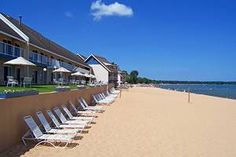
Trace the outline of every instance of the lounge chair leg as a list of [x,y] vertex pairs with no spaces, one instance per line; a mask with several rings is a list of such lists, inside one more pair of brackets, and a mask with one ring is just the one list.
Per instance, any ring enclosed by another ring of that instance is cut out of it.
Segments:
[[36,145],[34,146],[36,147],[40,145],[41,144],[45,143],[46,144],[47,143],[51,145],[55,148],[57,147],[52,143],[47,141],[42,141],[40,142]]
[[22,138],[22,141],[25,146],[27,146],[26,141],[25,142],[24,138]]

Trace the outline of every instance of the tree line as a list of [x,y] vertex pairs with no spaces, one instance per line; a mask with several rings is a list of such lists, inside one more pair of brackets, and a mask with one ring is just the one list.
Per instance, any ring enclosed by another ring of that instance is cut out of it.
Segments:
[[125,81],[130,84],[213,84],[220,85],[227,84],[236,85],[236,81],[189,81],[167,80],[155,80],[144,77],[139,77],[139,72],[136,70],[134,70],[129,73],[125,71],[122,71],[127,74]]
[[145,77],[139,77],[139,72],[136,70],[134,70],[130,72],[131,73],[127,75],[126,78],[126,82],[132,84],[157,84],[158,82],[157,80],[153,80]]

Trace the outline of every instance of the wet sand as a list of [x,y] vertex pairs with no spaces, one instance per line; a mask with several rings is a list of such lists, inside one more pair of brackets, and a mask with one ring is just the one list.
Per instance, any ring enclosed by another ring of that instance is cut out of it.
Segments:
[[154,88],[134,88],[122,92],[122,96],[114,103],[110,106],[106,107],[106,111],[96,119],[97,123],[93,125],[88,134],[84,134],[82,139],[74,141],[79,145],[70,148],[62,149],[63,148],[56,149],[46,146],[41,146],[23,151],[21,147],[15,148],[13,152],[20,151],[17,156],[30,157],[40,157],[44,156],[61,157],[67,156],[70,157],[141,157],[147,156],[152,157],[236,157],[236,100],[227,99],[201,95],[191,94],[191,103],[188,103],[186,93]]

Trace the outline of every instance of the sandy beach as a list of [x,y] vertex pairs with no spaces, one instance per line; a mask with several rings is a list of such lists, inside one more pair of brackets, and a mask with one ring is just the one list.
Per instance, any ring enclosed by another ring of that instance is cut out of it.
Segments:
[[236,157],[236,100],[227,99],[201,95],[191,94],[191,103],[187,103],[187,93],[171,91],[155,88],[134,88],[122,92],[122,96],[114,103],[110,106],[106,107],[106,112],[103,113],[96,119],[97,123],[93,125],[88,134],[84,134],[82,140],[76,140],[77,146],[65,149],[56,149],[46,146],[41,146],[27,150],[22,151],[22,146],[19,146],[7,154],[7,156],[16,155],[24,157],[40,157],[44,156],[59,157],[67,156],[72,157],[139,157],[147,156],[152,157]]

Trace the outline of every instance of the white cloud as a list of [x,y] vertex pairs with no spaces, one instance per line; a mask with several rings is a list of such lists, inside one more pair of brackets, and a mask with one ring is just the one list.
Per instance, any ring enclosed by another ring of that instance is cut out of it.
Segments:
[[111,3],[113,4],[108,4],[108,5],[102,2],[102,0],[97,0],[91,4],[91,14],[94,16],[94,20],[99,20],[104,16],[128,16],[128,17],[133,15],[133,9],[123,4],[117,2]]
[[66,17],[71,18],[73,17],[73,15],[70,11],[66,11],[64,14]]

